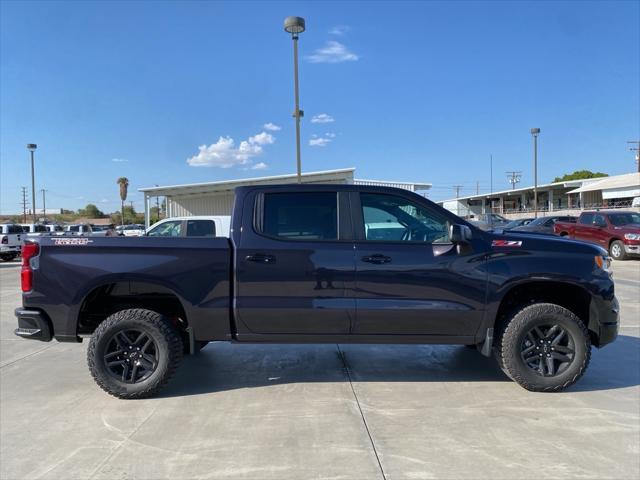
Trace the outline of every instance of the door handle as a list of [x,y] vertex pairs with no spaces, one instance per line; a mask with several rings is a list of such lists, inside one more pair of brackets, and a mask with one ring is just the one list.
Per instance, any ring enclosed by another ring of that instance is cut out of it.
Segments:
[[257,263],[275,263],[276,259],[275,256],[266,254],[256,253],[258,254],[253,254],[245,256],[245,260]]
[[366,256],[365,256],[360,259],[364,262],[375,264],[382,264],[391,262],[392,258],[391,257],[380,254],[372,254],[374,255]]

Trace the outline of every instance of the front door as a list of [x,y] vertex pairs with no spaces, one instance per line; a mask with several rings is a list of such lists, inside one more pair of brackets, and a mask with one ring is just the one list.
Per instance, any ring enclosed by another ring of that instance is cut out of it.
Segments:
[[345,194],[327,190],[294,192],[290,188],[286,191],[265,191],[247,199],[252,205],[246,205],[243,215],[252,215],[254,204],[253,229],[245,221],[239,244],[236,248],[236,313],[238,320],[238,334],[308,334],[317,335],[348,334],[355,314],[355,300],[353,296],[355,277],[354,250],[347,198]]
[[475,334],[481,320],[485,300],[486,276],[482,252],[459,252],[459,248],[449,242],[449,228],[451,221],[444,217],[426,202],[421,202],[412,195],[407,197],[393,194],[361,193],[355,203],[360,211],[354,216],[356,243],[356,319],[353,334],[387,334],[410,335],[423,334],[457,336]]

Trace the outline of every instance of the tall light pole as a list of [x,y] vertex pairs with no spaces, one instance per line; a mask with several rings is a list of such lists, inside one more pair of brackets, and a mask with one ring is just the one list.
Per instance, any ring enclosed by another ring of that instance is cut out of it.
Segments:
[[36,204],[35,197],[36,199],[35,188],[34,162],[34,153],[37,148],[37,144],[27,144],[27,148],[30,152],[31,164],[31,172],[32,194],[32,213],[33,223],[36,224]]
[[298,34],[305,31],[305,21],[302,17],[290,16],[285,19],[284,24],[285,31],[291,34],[293,43],[294,61],[294,82],[295,108],[293,116],[296,118],[296,149],[297,171],[297,179],[298,183],[302,183],[301,174],[300,134],[300,118],[305,114],[299,107],[299,93],[298,70]]
[[43,210],[44,222],[46,223],[47,220],[46,215],[46,200],[45,195],[46,191],[45,189],[41,189],[43,202]]
[[538,212],[537,189],[537,139],[540,132],[540,128],[531,128],[530,131],[533,137],[534,151],[534,217],[537,218]]

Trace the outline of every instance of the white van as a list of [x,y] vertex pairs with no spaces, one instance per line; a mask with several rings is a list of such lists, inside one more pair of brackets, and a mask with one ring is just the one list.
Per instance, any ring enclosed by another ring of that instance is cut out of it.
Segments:
[[149,227],[146,231],[146,236],[163,237],[229,237],[231,216],[190,216],[188,217],[173,217],[162,220]]

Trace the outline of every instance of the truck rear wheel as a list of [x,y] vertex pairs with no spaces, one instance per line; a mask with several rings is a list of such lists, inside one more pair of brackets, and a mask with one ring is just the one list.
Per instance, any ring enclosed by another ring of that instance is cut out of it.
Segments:
[[623,242],[616,240],[611,243],[609,250],[611,257],[617,260],[626,260],[626,254]]
[[144,309],[127,309],[115,313],[102,322],[94,332],[89,344],[87,355],[88,366],[95,381],[106,392],[116,397],[125,399],[146,398],[155,395],[164,387],[176,370],[181,360],[183,346],[179,335],[168,318],[158,313]]
[[498,341],[497,350],[500,365],[508,376],[527,390],[550,392],[560,391],[575,383],[584,373],[589,363],[591,346],[589,334],[583,322],[573,313],[567,309],[558,305],[547,303],[537,303],[525,307],[512,316]]

